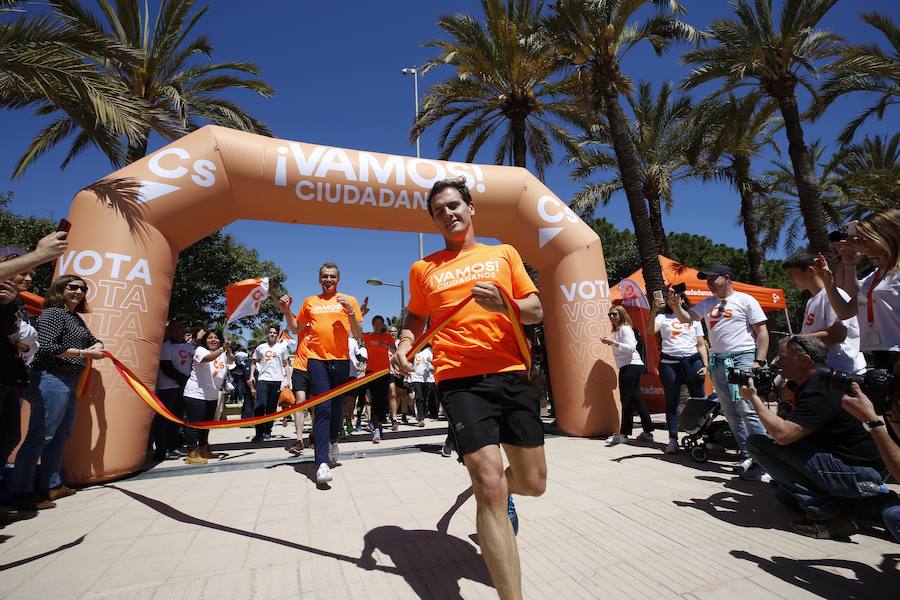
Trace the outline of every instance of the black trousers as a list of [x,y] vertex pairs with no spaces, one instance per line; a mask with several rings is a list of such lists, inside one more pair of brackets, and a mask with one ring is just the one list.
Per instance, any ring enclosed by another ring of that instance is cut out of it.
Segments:
[[[215,413],[217,402],[187,397],[184,397],[185,408],[188,422],[197,422],[213,420]],[[201,445],[208,445],[209,433],[209,429],[197,429],[189,427],[186,431],[187,448],[192,451]]]
[[0,460],[0,470],[5,468],[9,456],[21,439],[20,415],[21,405],[17,387],[2,385],[0,389]]
[[622,422],[620,433],[627,436],[632,434],[633,426],[633,410],[637,408],[644,432],[652,432],[653,428],[651,418],[640,389],[640,378],[645,368],[641,365],[625,365],[619,369],[619,377],[620,399],[622,407]]
[[428,408],[431,402],[431,399],[434,394],[434,385],[429,383],[421,382],[411,382],[410,384],[415,397],[416,416],[418,421],[424,421],[428,413]]
[[[153,436],[156,455],[161,455],[178,447],[179,430],[181,426],[156,414],[153,425]],[[157,389],[157,396],[168,410],[177,417],[183,419],[185,411],[181,388]]]
[[[254,416],[262,416],[274,413],[277,409],[277,403],[282,383],[279,381],[273,381],[259,380],[256,385],[256,398],[254,404]],[[270,421],[256,426],[256,436],[261,437],[265,434],[271,434],[274,422]]]
[[370,395],[371,401],[371,414],[373,427],[380,432],[382,428],[382,424],[387,415],[389,403],[389,393],[390,375],[385,375],[367,384],[367,389]]

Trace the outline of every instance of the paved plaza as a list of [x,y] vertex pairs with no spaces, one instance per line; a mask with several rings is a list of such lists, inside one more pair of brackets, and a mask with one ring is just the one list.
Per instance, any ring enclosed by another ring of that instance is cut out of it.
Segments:
[[[275,600],[284,599],[495,598],[475,539],[474,507],[463,466],[438,454],[446,424],[434,421],[425,430],[407,426],[377,447],[361,435],[341,445],[342,462],[329,489],[316,489],[310,451],[298,459],[283,450],[294,427],[275,426],[276,438],[260,447],[249,444],[252,429],[215,430],[211,435],[214,451],[223,452],[221,459],[196,467],[168,461],[130,479],[86,488],[32,519],[16,522],[0,530],[0,598],[17,599]],[[670,458],[660,452],[665,433],[656,431],[657,445],[623,445],[607,449],[601,441],[550,435],[547,440],[549,483],[543,498],[516,498],[522,526],[518,537],[526,598],[684,600],[900,599],[900,547],[878,530],[856,535],[851,542],[813,540],[790,533],[790,522],[802,518],[776,502],[769,485],[737,480],[728,467],[730,456],[713,454],[709,463],[697,463],[683,453]]]

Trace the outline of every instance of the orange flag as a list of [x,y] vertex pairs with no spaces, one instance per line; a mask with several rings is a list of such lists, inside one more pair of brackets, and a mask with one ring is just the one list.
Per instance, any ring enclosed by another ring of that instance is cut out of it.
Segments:
[[269,278],[248,279],[226,286],[226,305],[227,319],[225,323],[229,324],[241,318],[258,314],[261,302],[269,295]]

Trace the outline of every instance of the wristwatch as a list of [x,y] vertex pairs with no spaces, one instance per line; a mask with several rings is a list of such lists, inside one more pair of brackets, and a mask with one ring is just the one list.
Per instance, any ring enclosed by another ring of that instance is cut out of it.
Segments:
[[863,427],[866,431],[870,432],[874,429],[880,427],[884,427],[885,425],[884,421],[880,419],[871,420],[862,422]]

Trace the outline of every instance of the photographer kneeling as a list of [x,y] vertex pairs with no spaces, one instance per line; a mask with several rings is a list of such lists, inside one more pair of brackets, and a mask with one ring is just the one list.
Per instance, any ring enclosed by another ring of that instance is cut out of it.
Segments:
[[[751,378],[741,389],[742,396],[753,404],[769,436],[756,434],[749,437],[748,446],[751,455],[771,476],[776,487],[776,497],[787,504],[802,509],[809,521],[793,524],[794,531],[805,536],[826,539],[846,538],[859,531],[853,516],[860,513],[864,499],[883,500],[896,499],[896,495],[889,493],[883,479],[884,466],[874,442],[862,425],[841,407],[841,392],[828,389],[825,381],[820,380],[820,367],[825,365],[827,349],[820,341],[810,337],[793,336],[780,343],[779,359],[782,376],[795,384],[793,407],[789,416],[782,418],[768,408],[759,396]],[[888,530],[896,530],[896,524],[888,524]]]

